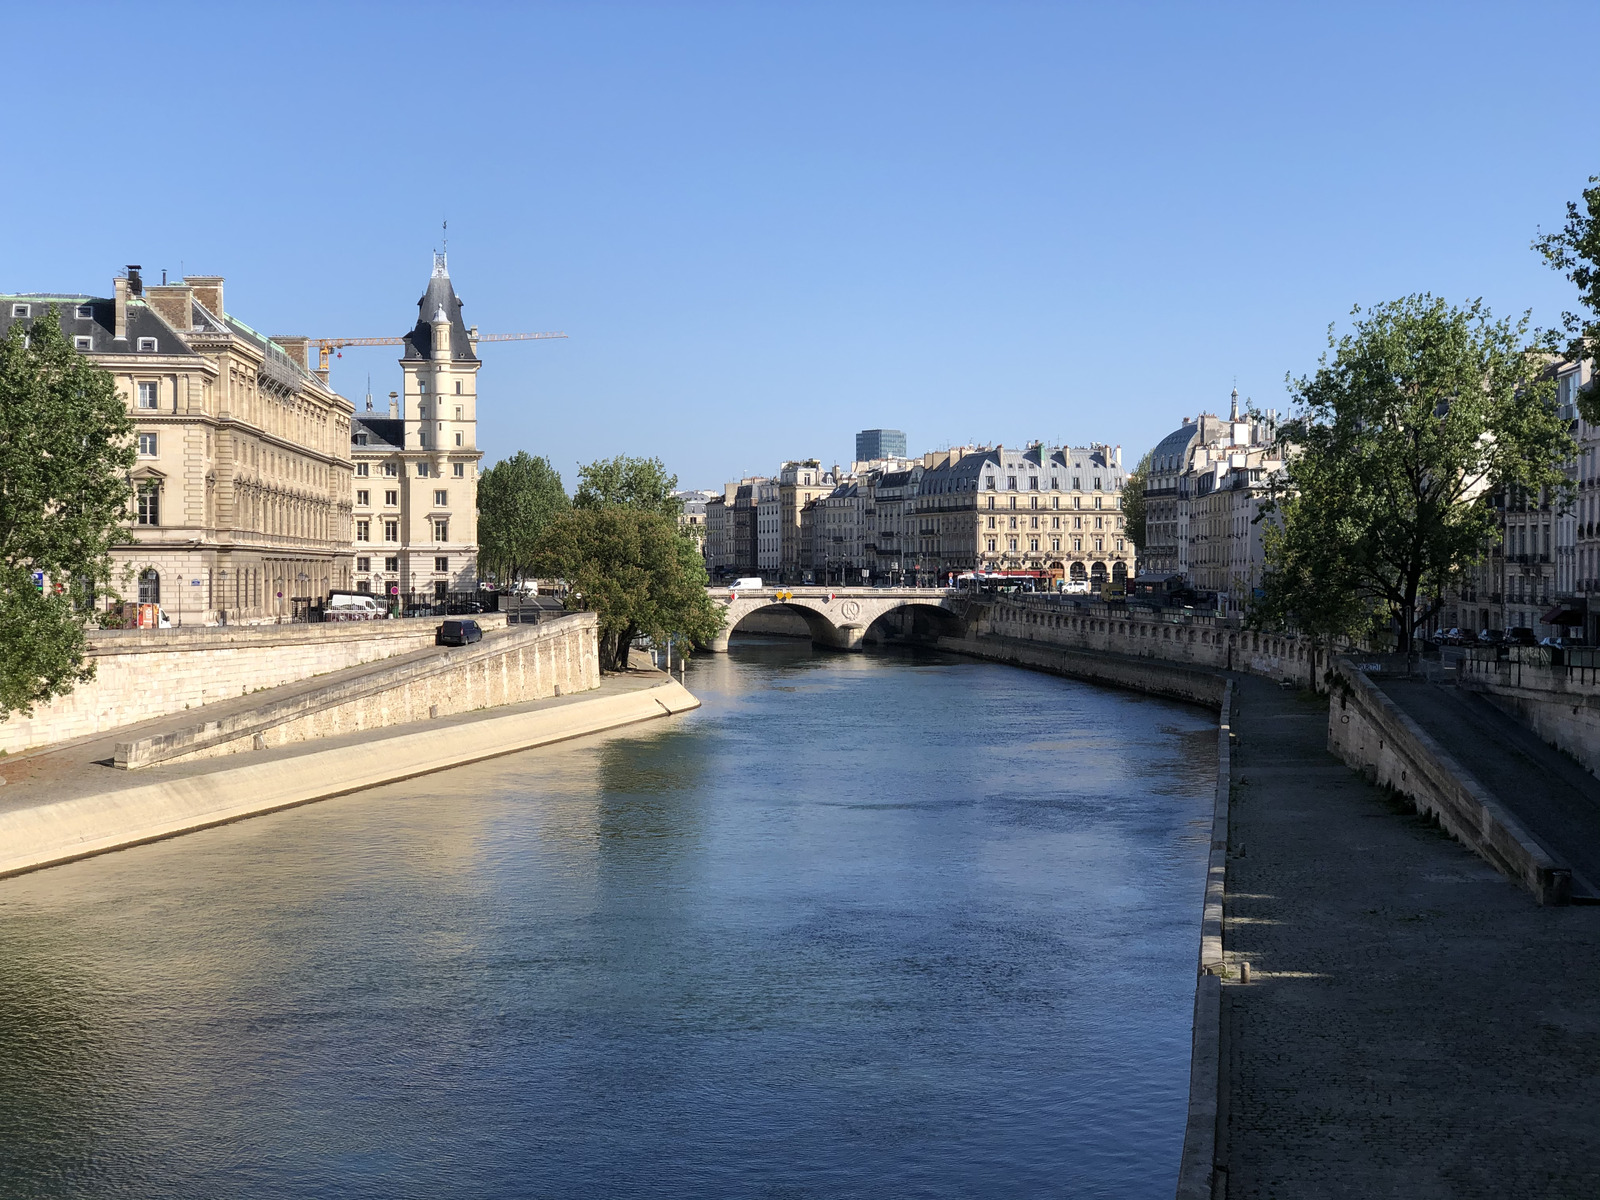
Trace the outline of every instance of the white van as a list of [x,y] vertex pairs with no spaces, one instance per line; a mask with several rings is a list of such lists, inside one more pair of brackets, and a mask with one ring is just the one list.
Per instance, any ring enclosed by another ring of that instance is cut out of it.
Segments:
[[763,589],[765,585],[761,577],[742,577],[737,579],[730,585],[733,590],[740,590]]
[[323,611],[323,621],[352,621],[381,619],[385,614],[376,597],[368,593],[334,592],[329,597]]

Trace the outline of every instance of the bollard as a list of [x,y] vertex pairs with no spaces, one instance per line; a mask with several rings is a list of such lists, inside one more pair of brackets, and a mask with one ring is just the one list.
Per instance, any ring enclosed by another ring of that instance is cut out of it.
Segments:
[[1248,985],[1251,981],[1251,964],[1247,961],[1240,963],[1241,975],[1241,982]]

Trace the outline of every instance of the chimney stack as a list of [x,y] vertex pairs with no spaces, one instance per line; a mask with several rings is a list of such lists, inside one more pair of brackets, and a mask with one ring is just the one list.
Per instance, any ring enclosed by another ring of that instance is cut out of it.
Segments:
[[394,419],[399,419],[398,393],[392,390],[389,394],[389,418]]
[[142,298],[143,288],[141,273],[141,266],[136,264],[129,264],[127,268],[128,289],[132,296]]
[[224,315],[223,298],[223,290],[224,276],[186,276],[184,282],[192,288],[195,300],[210,313],[219,319]]
[[129,289],[128,278],[119,276],[114,279],[114,340],[126,342],[127,334],[127,313]]

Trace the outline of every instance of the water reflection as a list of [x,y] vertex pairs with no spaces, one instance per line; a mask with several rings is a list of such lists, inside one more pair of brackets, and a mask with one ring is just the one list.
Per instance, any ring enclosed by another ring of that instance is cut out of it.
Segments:
[[1170,1195],[1185,1108],[1188,1021],[1214,737],[1203,713],[999,667],[911,654],[838,656],[783,642],[696,661],[689,682],[707,703],[688,718],[461,769],[6,881],[0,884],[0,1186],[6,1196]]

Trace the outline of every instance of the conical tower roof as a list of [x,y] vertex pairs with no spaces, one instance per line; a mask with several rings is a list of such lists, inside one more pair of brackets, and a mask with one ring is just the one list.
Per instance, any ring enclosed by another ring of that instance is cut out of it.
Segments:
[[406,336],[403,360],[432,358],[433,339],[431,323],[441,311],[451,324],[450,348],[452,360],[476,361],[461,314],[462,303],[455,293],[448,272],[446,254],[435,252],[433,270],[426,289],[418,304],[418,318],[415,328]]

